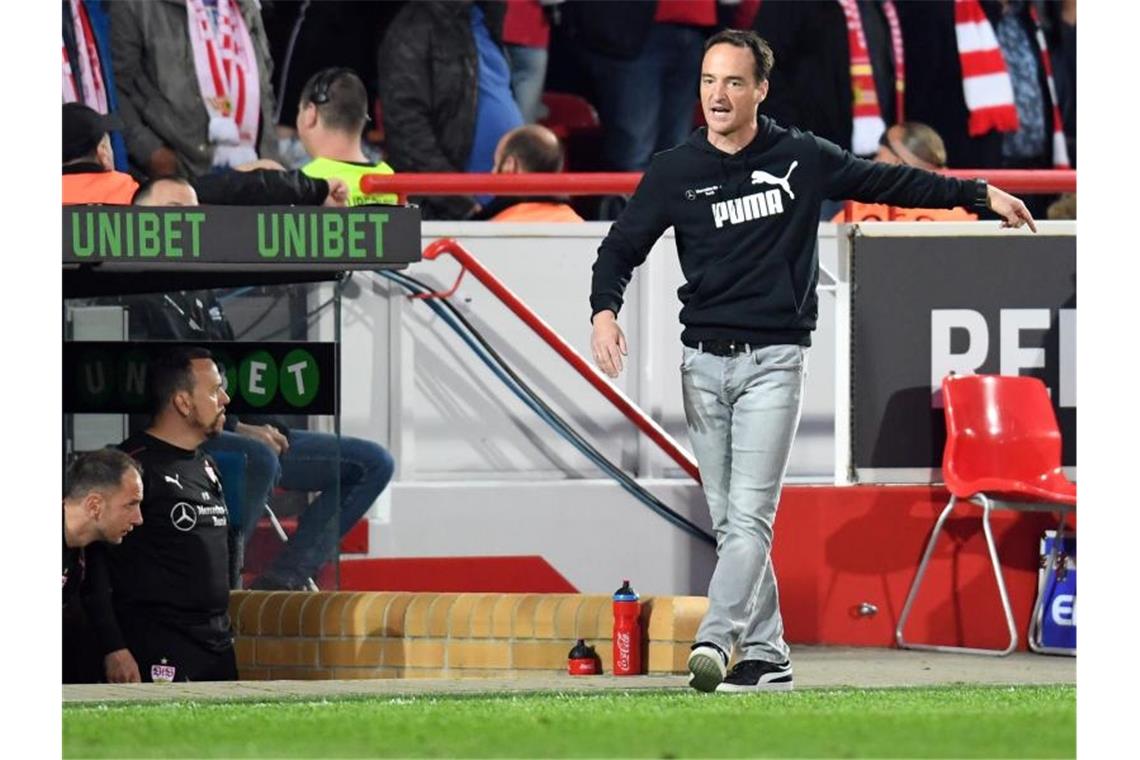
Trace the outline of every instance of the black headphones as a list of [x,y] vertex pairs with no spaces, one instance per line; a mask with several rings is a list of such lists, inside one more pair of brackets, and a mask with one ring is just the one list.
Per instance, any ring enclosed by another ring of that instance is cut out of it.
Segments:
[[328,103],[331,98],[330,90],[334,83],[342,74],[351,73],[350,69],[343,67],[334,67],[323,70],[316,77],[311,90],[310,102],[318,106]]

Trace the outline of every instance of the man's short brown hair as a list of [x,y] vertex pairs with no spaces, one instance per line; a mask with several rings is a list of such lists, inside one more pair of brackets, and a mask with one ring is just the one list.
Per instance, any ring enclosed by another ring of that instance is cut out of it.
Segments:
[[774,55],[769,43],[752,30],[725,29],[711,36],[705,43],[704,49],[705,54],[713,46],[719,44],[727,44],[748,49],[752,52],[754,59],[754,73],[758,84],[767,80],[774,66]]
[[105,448],[80,454],[67,469],[64,485],[64,498],[70,500],[82,499],[92,491],[109,492],[119,488],[125,473],[132,469],[142,476],[142,467],[137,461],[122,451],[112,448]]

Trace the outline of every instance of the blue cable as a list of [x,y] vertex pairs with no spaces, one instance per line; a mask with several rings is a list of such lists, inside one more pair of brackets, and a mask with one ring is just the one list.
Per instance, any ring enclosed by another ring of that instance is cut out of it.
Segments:
[[[617,482],[622,488],[672,524],[699,539],[714,546],[716,542],[713,536],[657,500],[629,477],[591,447],[584,445],[575,432],[545,409],[513,378],[503,369],[477,340],[469,334],[442,305],[431,299],[422,299],[472,350],[478,357],[512,392],[521,401],[584,456]],[[425,288],[397,272],[383,271],[377,273],[414,293],[427,292]]]

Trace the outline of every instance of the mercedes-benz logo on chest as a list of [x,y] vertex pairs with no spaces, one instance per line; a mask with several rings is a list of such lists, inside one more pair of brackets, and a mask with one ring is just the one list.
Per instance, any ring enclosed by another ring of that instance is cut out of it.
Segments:
[[173,507],[171,513],[171,520],[174,527],[180,531],[187,532],[191,530],[196,526],[197,520],[197,510],[191,505],[185,502],[178,502]]

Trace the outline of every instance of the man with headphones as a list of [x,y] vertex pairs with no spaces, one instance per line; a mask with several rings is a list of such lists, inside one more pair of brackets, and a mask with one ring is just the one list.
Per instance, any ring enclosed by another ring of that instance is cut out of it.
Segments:
[[342,179],[349,187],[348,206],[370,204],[396,204],[398,200],[395,194],[365,194],[360,188],[360,178],[367,174],[394,174],[393,169],[383,161],[373,164],[364,153],[362,147],[362,133],[369,119],[366,88],[360,78],[351,69],[336,67],[322,70],[313,75],[302,89],[296,124],[299,139],[306,151],[314,160],[302,167],[303,174],[316,179]]

